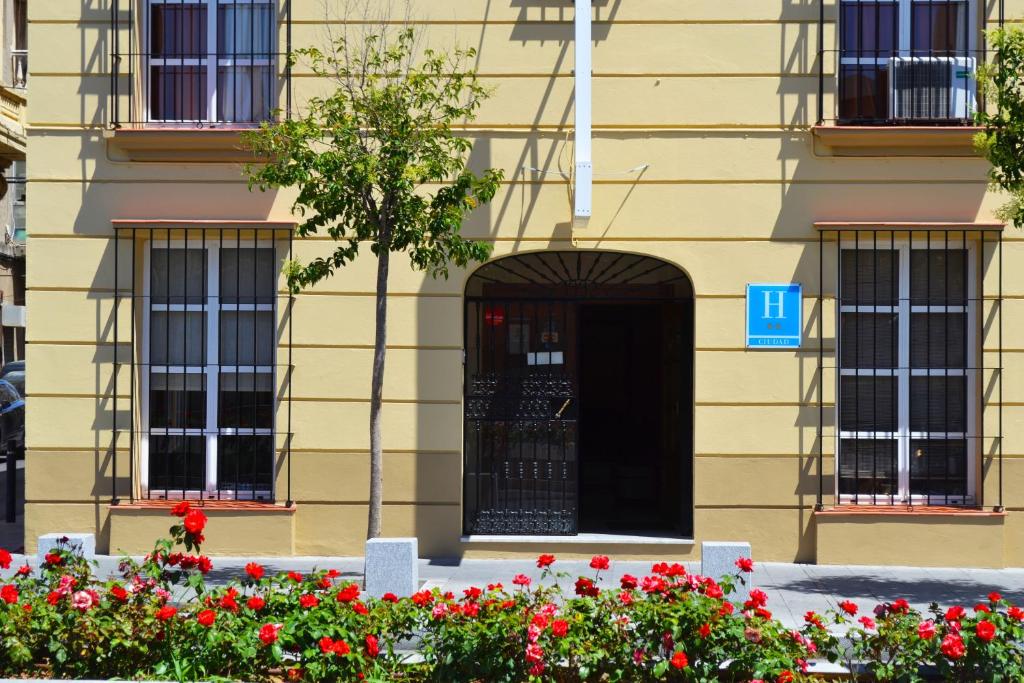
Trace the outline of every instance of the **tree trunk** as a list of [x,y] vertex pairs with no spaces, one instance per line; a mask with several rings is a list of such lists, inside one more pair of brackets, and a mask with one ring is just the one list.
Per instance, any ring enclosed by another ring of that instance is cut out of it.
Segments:
[[383,462],[381,428],[382,393],[384,377],[386,353],[386,335],[388,279],[390,250],[387,239],[381,239],[382,245],[378,260],[376,291],[375,338],[372,372],[370,406],[370,479],[369,510],[367,539],[377,538],[381,535],[382,513]]

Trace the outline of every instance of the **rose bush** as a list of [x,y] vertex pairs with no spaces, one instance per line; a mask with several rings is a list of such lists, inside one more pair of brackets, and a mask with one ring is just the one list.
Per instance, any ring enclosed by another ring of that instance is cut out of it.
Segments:
[[[469,588],[459,595],[426,589],[408,597],[365,598],[359,586],[333,570],[272,575],[257,563],[246,564],[244,576],[211,590],[204,580],[213,563],[200,552],[207,520],[201,509],[182,502],[171,510],[177,521],[141,563],[123,559],[117,579],[96,578],[93,566],[61,544],[36,571],[24,566],[0,586],[0,676],[193,680],[482,681],[738,681],[784,683],[809,679],[808,662],[814,659],[860,661],[875,680],[922,680],[929,669],[943,680],[1021,680],[1024,611],[995,594],[970,612],[962,607],[921,615],[901,599],[878,607],[870,617],[850,600],[823,615],[807,613],[802,629],[788,629],[772,616],[769,597],[762,590],[744,590],[753,561],[740,559],[736,574],[719,580],[689,574],[681,564],[657,563],[646,576],[609,581],[610,558],[594,556],[589,576],[568,576],[553,555],[541,555],[537,562],[545,580],[534,582],[524,575],[515,576],[508,588],[501,584]],[[838,626],[851,634],[843,644],[833,633]],[[13,558],[0,550],[0,567],[9,568]]]

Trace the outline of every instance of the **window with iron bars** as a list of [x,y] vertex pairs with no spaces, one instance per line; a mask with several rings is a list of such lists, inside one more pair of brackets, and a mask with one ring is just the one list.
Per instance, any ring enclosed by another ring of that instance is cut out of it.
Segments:
[[861,124],[970,123],[977,104],[976,69],[983,56],[980,44],[978,5],[975,0],[841,0],[839,8],[839,40],[837,116],[840,123]]
[[182,241],[151,242],[146,251],[142,389],[141,478],[143,495],[150,497],[206,497],[269,500],[273,497],[275,438],[275,373],[277,261],[273,242],[221,241],[200,246]]
[[839,503],[969,505],[975,503],[977,456],[979,452],[977,382],[977,244],[947,235],[943,238],[871,239],[868,244],[843,241],[840,246],[837,443],[838,460],[837,481]]
[[141,67],[147,96],[145,120],[154,123],[253,123],[268,119],[276,107],[275,74],[277,35],[276,31],[275,0],[144,0],[144,31]]

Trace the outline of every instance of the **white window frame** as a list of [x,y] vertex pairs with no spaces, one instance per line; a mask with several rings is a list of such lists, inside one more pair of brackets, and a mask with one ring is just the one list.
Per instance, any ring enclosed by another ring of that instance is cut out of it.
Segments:
[[[274,494],[273,467],[271,489],[247,491],[240,497],[237,490],[219,490],[217,481],[219,436],[272,436],[272,459],[276,461],[277,448],[276,437],[277,333],[276,294],[271,304],[224,304],[220,302],[220,250],[259,249],[274,249],[276,259],[276,244],[271,240],[212,242],[208,239],[205,244],[207,273],[206,306],[202,304],[152,304],[151,280],[152,253],[154,249],[204,249],[201,242],[170,239],[170,241],[150,240],[144,249],[143,274],[142,367],[140,386],[140,480],[142,497],[148,497],[153,493],[182,494],[182,489],[149,488],[149,436],[204,436],[206,444],[205,484],[203,489],[184,489],[184,498],[257,499],[264,497],[272,501]],[[150,373],[183,374],[206,374],[206,422],[204,428],[150,428]],[[154,366],[150,364],[151,340],[151,316],[152,312],[206,312],[206,353],[204,366]],[[271,374],[274,403],[271,412],[272,425],[268,428],[228,428],[219,426],[219,381],[221,373],[236,374]],[[272,312],[274,317],[271,365],[251,365],[229,366],[219,364],[219,349],[220,314],[222,312]],[[274,286],[276,292],[277,283],[275,275]]]
[[[159,124],[179,124],[183,123],[237,125],[258,125],[258,121],[237,122],[220,120],[220,109],[217,90],[219,68],[224,67],[269,67],[272,77],[276,74],[274,54],[244,57],[239,55],[221,58],[217,52],[219,6],[240,4],[259,5],[271,6],[271,25],[276,28],[277,16],[276,0],[184,0],[185,4],[207,5],[207,50],[204,58],[166,58],[153,56],[152,37],[151,8],[155,5],[173,6],[183,4],[182,0],[145,0],[145,12],[143,24],[145,55],[142,71],[145,97],[145,121]],[[206,119],[158,119],[152,116],[150,66],[206,66]]]
[[[892,496],[893,504],[926,505],[975,505],[977,498],[977,464],[982,446],[977,429],[981,409],[977,365],[979,352],[978,321],[978,244],[964,235],[954,241],[949,234],[949,242],[932,237],[931,250],[936,252],[967,249],[967,302],[963,305],[911,305],[911,251],[929,248],[928,237],[917,237],[867,244],[851,239],[840,239],[840,252],[854,249],[868,253],[893,250],[899,253],[898,305],[843,305],[837,295],[835,327],[838,340],[842,313],[897,314],[899,334],[897,367],[887,369],[843,368],[841,356],[842,342],[840,338],[835,354],[837,373],[835,389],[834,494],[839,504],[880,505],[890,496],[881,494],[843,494],[839,493],[840,465],[840,445],[842,439],[893,440],[897,441],[898,492]],[[915,376],[952,377],[967,375],[965,403],[967,432],[914,432],[910,430],[910,378]],[[964,439],[966,443],[966,496],[910,494],[911,442],[916,439]],[[910,326],[913,313],[955,314],[964,313],[967,319],[966,370],[911,368]],[[897,377],[898,424],[896,432],[850,431],[841,429],[841,378],[847,376],[878,377]],[[841,253],[837,269],[837,293],[842,275],[842,258]]]
[[[874,5],[898,5],[898,10],[897,14],[899,23],[898,44],[895,48],[895,53],[901,57],[912,57],[911,43],[912,39],[911,27],[912,5],[916,0],[839,0],[843,3]],[[965,49],[970,56],[976,52],[977,38],[977,0],[952,0],[966,5],[965,11],[968,23],[968,43]],[[839,49],[840,65],[863,65],[884,66],[889,63],[889,57],[880,57],[858,55],[854,57],[845,57]],[[841,40],[841,26],[836,39]],[[840,22],[843,14],[840,12]]]

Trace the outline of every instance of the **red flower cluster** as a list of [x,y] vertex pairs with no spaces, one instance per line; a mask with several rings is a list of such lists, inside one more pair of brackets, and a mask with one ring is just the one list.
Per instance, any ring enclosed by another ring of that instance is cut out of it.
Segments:
[[12,562],[12,556],[7,550],[0,548],[0,569],[8,569]]
[[358,585],[354,583],[349,583],[338,592],[336,598],[338,602],[346,603],[355,600],[359,597],[360,593]]
[[591,558],[590,567],[598,571],[610,569],[610,559],[606,556],[598,555]]
[[299,602],[300,606],[304,609],[310,609],[315,607],[319,605],[320,601],[315,595],[311,594],[302,594],[299,598]]
[[205,627],[211,627],[214,623],[216,619],[216,614],[213,610],[207,609],[199,612],[196,617],[198,622]]
[[258,581],[264,577],[264,568],[259,564],[254,562],[248,562],[245,567],[246,574],[253,580]]
[[165,605],[158,609],[155,614],[156,618],[161,621],[166,621],[172,619],[177,614],[177,610],[174,606]]
[[329,637],[325,636],[320,639],[319,644],[321,651],[325,654],[329,654],[337,656],[343,656],[349,654],[351,650],[350,646],[342,640],[335,641]]
[[536,564],[537,568],[546,568],[552,565],[555,561],[555,556],[550,554],[541,554],[538,558]]
[[0,590],[0,600],[8,604],[14,604],[18,602],[19,594],[17,587],[12,584],[5,584]]
[[753,571],[754,567],[754,561],[750,558],[745,557],[741,557],[736,560],[735,564],[739,570],[745,573],[749,573]]
[[858,611],[858,606],[850,600],[845,600],[841,602],[840,601],[839,606],[842,610],[844,612],[851,616],[855,616]]
[[266,646],[271,645],[277,641],[279,632],[283,626],[282,624],[275,624],[267,623],[261,627],[258,633],[258,636],[261,642]]

